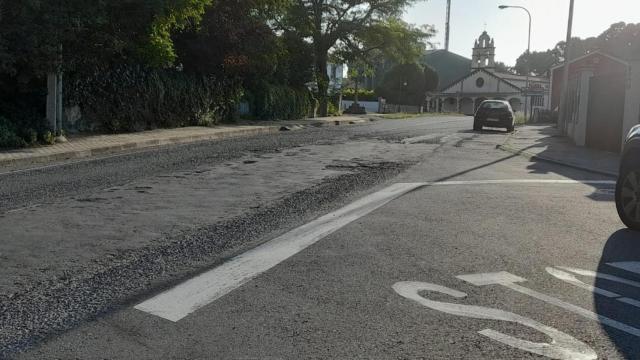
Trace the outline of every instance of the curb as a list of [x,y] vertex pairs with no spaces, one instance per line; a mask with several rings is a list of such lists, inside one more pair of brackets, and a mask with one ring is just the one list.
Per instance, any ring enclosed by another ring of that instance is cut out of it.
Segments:
[[279,133],[282,126],[300,125],[301,127],[288,130],[295,130],[303,128],[307,126],[320,127],[364,123],[368,120],[357,118],[326,120],[291,121],[291,123],[283,122],[261,126],[255,125],[251,128],[243,128],[200,135],[192,135],[176,136],[160,139],[152,139],[129,142],[117,145],[105,145],[90,149],[63,151],[58,153],[46,154],[40,154],[23,158],[5,159],[0,159],[0,167],[15,167],[78,159],[84,159],[96,156],[111,155],[125,152],[133,150],[150,149],[164,146],[193,143],[203,141],[222,140],[222,139]]
[[519,155],[529,159],[543,161],[572,168],[579,170],[586,171],[615,178],[618,178],[618,173],[589,167],[558,160],[544,156],[542,156],[522,150],[516,149],[504,144],[496,146],[499,149],[511,153],[515,155]]
[[0,160],[0,166],[18,166],[38,164],[67,160],[82,159],[97,156],[113,154],[139,149],[148,149],[170,145],[184,144],[212,140],[219,140],[228,138],[274,133],[279,131],[279,127],[261,127],[263,128],[240,129],[229,131],[224,131],[217,133],[199,135],[175,136],[163,139],[151,139],[125,143],[117,145],[106,145],[84,150],[74,150],[51,154],[45,154],[15,159]]

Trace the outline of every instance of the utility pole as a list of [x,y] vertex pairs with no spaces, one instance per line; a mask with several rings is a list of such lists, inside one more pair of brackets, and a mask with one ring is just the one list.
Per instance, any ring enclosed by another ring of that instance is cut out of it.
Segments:
[[572,21],[573,23],[574,4],[574,0],[570,0],[570,4],[568,22],[567,33],[565,47],[565,53],[564,55],[565,59],[563,73],[562,91],[561,95],[559,113],[559,126],[562,132],[566,135],[568,130],[568,121],[569,116],[567,104],[569,96],[569,88],[568,84],[569,78],[569,65],[571,57]]
[[55,38],[58,42],[56,58],[52,63],[52,68],[47,74],[47,87],[46,110],[46,117],[49,123],[49,127],[53,136],[59,141],[66,141],[63,135],[63,85],[62,78],[63,50],[61,40],[61,28],[63,25],[64,14],[61,0],[59,0],[57,6],[55,15],[56,23]]
[[450,16],[451,0],[447,0],[446,20],[445,29],[445,50],[447,51],[449,50],[449,46],[450,26]]

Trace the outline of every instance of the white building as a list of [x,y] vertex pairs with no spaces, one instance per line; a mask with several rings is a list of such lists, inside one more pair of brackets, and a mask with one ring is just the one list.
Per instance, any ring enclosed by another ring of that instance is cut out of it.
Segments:
[[526,93],[530,99],[530,111],[536,108],[549,109],[549,90],[550,84],[548,78],[529,76],[529,88],[526,87],[527,81],[525,76],[506,73],[497,72],[495,68],[495,48],[494,41],[485,30],[475,42],[472,55],[471,66],[467,74],[449,84],[442,87],[438,93],[430,95],[429,99],[433,109],[443,112],[455,112],[472,115],[482,101],[492,99],[509,101],[515,111],[523,111]]
[[348,76],[348,68],[346,64],[340,64],[329,63],[327,66],[327,73],[329,77],[329,91],[341,89],[345,82]]

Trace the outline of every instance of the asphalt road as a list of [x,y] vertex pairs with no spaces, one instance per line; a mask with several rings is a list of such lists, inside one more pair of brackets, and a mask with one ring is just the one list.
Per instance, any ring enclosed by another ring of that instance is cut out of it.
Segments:
[[[201,207],[174,197],[176,211],[237,211],[221,225],[210,219],[193,217],[197,233],[172,232],[161,242],[153,237],[120,248],[97,268],[86,265],[116,245],[104,245],[67,275],[73,279],[87,271],[100,286],[87,287],[87,281],[46,279],[49,273],[65,269],[54,261],[44,275],[34,278],[7,267],[20,281],[53,286],[43,293],[7,282],[5,286],[18,294],[4,300],[2,337],[6,356],[28,359],[297,359],[301,358],[448,359],[503,359],[526,358],[589,359],[640,358],[640,234],[624,230],[614,210],[611,178],[541,162],[532,161],[495,149],[508,136],[500,131],[471,132],[469,118],[429,118],[382,122],[336,129],[316,129],[289,133],[273,138],[256,138],[195,145],[7,175],[0,182],[5,218],[15,221],[8,209],[36,208],[26,214],[50,220],[48,207],[71,208],[67,188],[93,199],[112,187],[132,188],[151,181],[145,211],[171,217],[152,200],[164,193],[152,189],[171,189],[184,197],[203,186],[202,179],[187,177],[174,187],[165,175],[206,170],[217,174],[225,164],[237,162],[238,170],[225,173],[230,186],[198,194],[204,200],[247,184],[256,189]],[[134,206],[115,196],[91,209],[107,215]],[[258,210],[239,199],[264,195]],[[34,306],[33,294],[41,304],[53,296],[56,305]],[[138,268],[113,268],[112,262],[122,262]],[[68,240],[82,251],[92,244]],[[264,168],[242,169],[242,165],[266,163]],[[270,186],[290,180],[282,190]],[[220,238],[233,239],[220,248]],[[146,218],[149,228],[161,226]],[[259,179],[242,180],[255,172]]]

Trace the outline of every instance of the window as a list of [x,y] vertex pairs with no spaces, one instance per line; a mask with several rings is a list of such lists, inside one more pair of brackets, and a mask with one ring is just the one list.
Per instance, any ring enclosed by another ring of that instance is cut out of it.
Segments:
[[478,78],[477,78],[476,82],[476,86],[479,88],[483,87],[485,82],[484,78],[480,77]]
[[538,96],[532,96],[531,98],[531,102],[532,106],[544,106],[544,96],[536,95]]
[[485,109],[504,109],[508,107],[506,103],[498,102],[486,102],[482,104],[482,108]]

